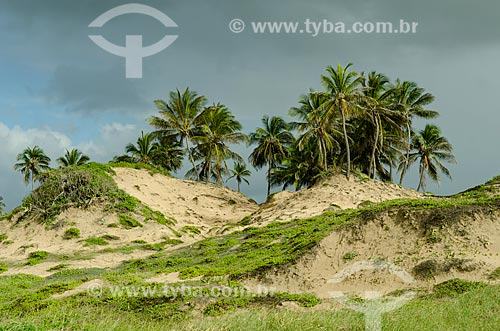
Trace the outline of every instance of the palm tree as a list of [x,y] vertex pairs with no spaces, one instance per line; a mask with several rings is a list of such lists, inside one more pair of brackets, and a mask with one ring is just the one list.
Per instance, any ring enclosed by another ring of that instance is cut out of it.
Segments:
[[199,174],[193,156],[190,144],[193,134],[193,132],[196,127],[198,117],[206,103],[206,98],[186,88],[182,93],[178,90],[170,92],[168,102],[157,100],[154,102],[159,111],[160,116],[154,116],[149,119],[149,123],[158,130],[155,133],[158,137],[173,136],[177,138],[181,143],[185,143],[189,159],[194,169],[198,180],[199,180]]
[[79,166],[87,163],[90,159],[87,155],[85,155],[77,149],[73,149],[69,152],[66,148],[65,156],[60,157],[56,160],[60,165],[62,167],[75,166]]
[[436,118],[440,114],[436,111],[435,111],[424,108],[434,101],[434,96],[429,93],[425,93],[425,89],[418,87],[417,83],[397,80],[396,81],[393,87],[394,93],[394,102],[399,111],[402,113],[406,121],[406,132],[407,136],[406,151],[404,167],[401,168],[400,181],[400,185],[402,184],[406,171],[410,164],[409,157],[411,146],[411,141],[412,133],[411,129],[414,116],[415,117],[429,119]]
[[38,179],[40,175],[49,170],[50,170],[49,164],[51,160],[38,145],[32,148],[26,148],[22,153],[18,154],[16,160],[19,162],[14,165],[14,170],[19,171],[24,175],[24,181],[27,185],[31,180],[31,188],[33,192],[34,186],[34,181]]
[[[202,160],[202,177],[208,182],[212,174],[215,174],[216,181],[220,186],[223,182],[222,175],[230,172],[225,160],[230,159],[243,163],[242,157],[231,149],[227,144],[237,144],[248,140],[247,136],[240,131],[242,127],[231,112],[223,104],[216,104],[205,109],[200,115],[198,121],[199,125],[193,138],[197,145],[195,148],[197,159]],[[193,167],[193,172],[198,170]]]
[[[439,128],[435,125],[427,124],[425,128],[412,136],[411,147],[412,151],[409,155],[408,161],[410,165],[418,160],[419,162],[419,171],[420,177],[417,191],[421,189],[424,191],[426,186],[425,177],[426,174],[433,180],[439,184],[439,170],[451,179],[450,171],[441,163],[444,161],[451,163],[456,163],[456,160],[452,152],[452,146],[445,137],[442,136]],[[400,166],[406,166],[404,160],[403,161]]]
[[3,200],[3,198],[4,197],[0,196],[0,215],[1,217],[4,213],[5,204]]
[[176,171],[182,167],[182,160],[184,156],[184,152],[179,142],[172,136],[168,136],[157,138],[154,133],[147,133],[141,132],[141,136],[137,140],[136,145],[131,143],[126,146],[126,151],[129,155],[116,156],[113,160],[115,162],[142,163],[151,165],[156,167],[160,167],[168,171]]
[[328,118],[333,118],[335,112],[340,112],[342,117],[342,127],[346,151],[347,167],[346,177],[349,179],[350,175],[351,163],[349,140],[346,128],[346,117],[358,109],[358,103],[361,98],[362,86],[361,88],[362,77],[355,72],[350,72],[349,69],[352,65],[352,63],[348,63],[344,68],[339,63],[336,69],[329,65],[326,69],[328,76],[322,75],[322,82],[329,95],[329,100],[325,102],[324,106],[327,110],[325,114]]
[[136,145],[130,143],[126,146],[125,151],[130,154],[135,161],[137,163],[152,164],[153,159],[154,159],[160,145],[154,142],[155,139],[153,135],[149,133],[144,134],[144,132],[141,132],[141,136],[137,140]]
[[362,105],[364,115],[362,120],[367,120],[372,128],[373,135],[367,139],[368,145],[371,145],[368,170],[368,176],[375,178],[378,169],[382,166],[377,163],[377,156],[384,153],[384,148],[388,147],[385,143],[386,133],[396,137],[402,136],[401,127],[404,120],[400,112],[395,111],[391,98],[395,90],[388,86],[389,82],[389,78],[381,73],[374,72],[370,72],[366,80],[363,81],[364,91],[363,89],[364,99]]
[[317,182],[317,181],[322,175],[327,173],[322,169],[321,162],[319,162],[319,154],[316,152],[315,145],[312,141],[308,144],[304,146],[299,150],[297,140],[288,150],[288,155],[283,161],[272,170],[271,177],[271,185],[274,186],[282,185],[283,189],[285,189],[289,186],[293,186],[297,190],[310,187]]
[[284,160],[287,155],[287,147],[293,143],[294,138],[289,129],[290,126],[280,117],[274,117],[270,118],[266,114],[262,119],[262,123],[264,124],[264,128],[257,128],[256,131],[250,134],[250,144],[258,144],[249,157],[250,162],[257,170],[268,164],[267,181],[268,179],[267,195],[269,198],[271,186],[271,172],[273,168]]
[[339,133],[332,125],[331,120],[325,116],[325,110],[322,106],[327,100],[326,94],[322,93],[316,93],[310,90],[310,93],[301,97],[299,101],[301,107],[295,107],[290,109],[290,116],[299,117],[302,122],[292,122],[291,126],[303,134],[297,140],[297,146],[300,151],[304,150],[305,146],[310,146],[311,143],[315,145],[317,150],[319,166],[325,171],[328,167],[328,157],[334,147],[339,149],[340,147],[335,135]]
[[242,181],[246,183],[248,185],[250,184],[248,180],[244,177],[248,177],[251,176],[251,172],[247,167],[245,163],[235,162],[234,167],[235,168],[231,170],[232,175],[227,179],[229,180],[235,178],[237,182],[237,187],[239,193],[240,191],[240,185]]
[[186,151],[182,148],[182,144],[176,139],[173,137],[157,137],[158,143],[157,151],[153,160],[153,165],[159,166],[169,171],[177,172],[182,166],[182,162]]

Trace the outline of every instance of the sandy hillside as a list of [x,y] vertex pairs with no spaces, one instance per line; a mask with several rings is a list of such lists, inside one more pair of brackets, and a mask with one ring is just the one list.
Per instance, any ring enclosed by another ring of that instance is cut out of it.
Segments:
[[114,178],[119,188],[138,199],[150,207],[177,220],[179,225],[193,225],[198,226],[205,231],[231,223],[236,223],[246,216],[258,210],[258,205],[252,200],[239,193],[224,187],[219,187],[213,184],[200,183],[188,180],[182,180],[159,175],[151,175],[148,171],[123,168],[116,168]]
[[[209,235],[213,235],[226,224],[236,223],[244,217],[256,211],[258,207],[256,203],[237,192],[210,184],[199,183],[171,178],[159,174],[151,175],[148,171],[122,168],[117,168],[114,179],[119,187],[153,209],[160,211],[166,216],[175,219],[175,224],[166,226],[153,221],[145,221],[143,216],[132,215],[142,225],[128,229],[119,225],[119,217],[115,211],[106,209],[104,205],[95,204],[86,209],[71,208],[61,213],[53,224],[48,226],[26,220],[16,224],[15,217],[12,221],[0,220],[0,233],[9,236],[0,243],[0,260],[18,265],[9,269],[5,274],[27,273],[43,276],[53,273],[47,270],[59,264],[69,264],[69,268],[114,267],[127,260],[145,257],[155,253],[155,249],[148,249],[147,245],[163,243],[167,238],[180,241],[177,245],[169,244],[163,246],[165,250],[189,244]],[[45,251],[51,254],[50,258],[40,264],[32,266],[26,265],[29,254],[36,251]],[[77,228],[81,233],[79,238],[65,239],[63,234],[70,228]],[[108,238],[106,245],[89,245],[85,240],[91,238]],[[128,250],[123,247],[134,247]]]
[[299,192],[284,191],[274,194],[257,212],[252,215],[253,223],[265,223],[273,221],[286,221],[314,216],[322,213],[328,211],[351,208],[356,208],[361,204],[367,202],[379,202],[396,199],[407,198],[420,198],[424,195],[413,190],[406,189],[396,184],[385,183],[377,180],[361,179],[353,175],[348,181],[344,175],[334,175],[323,181],[311,188],[298,191]]
[[[300,259],[295,265],[270,271],[260,278],[248,280],[246,284],[251,287],[263,284],[281,291],[314,293],[323,298],[331,298],[331,290],[363,296],[368,291],[376,291],[386,293],[399,289],[428,288],[434,284],[453,278],[472,280],[489,281],[487,275],[500,266],[500,212],[472,207],[468,212],[459,211],[454,215],[425,211],[410,214],[402,210],[388,211],[355,227],[336,231],[323,240],[314,251]],[[433,227],[421,225],[427,222],[432,222],[438,219],[448,219],[453,219],[452,224]],[[391,266],[395,268],[383,270],[377,269],[368,270],[363,266],[375,264]],[[391,269],[410,276],[410,280]]]
[[[142,226],[129,229],[114,226],[120,222],[115,212],[106,211],[101,205],[95,205],[87,209],[81,209],[71,208],[65,211],[59,216],[54,224],[50,226],[24,221],[20,223],[5,221],[0,221],[0,232],[8,235],[7,239],[0,243],[0,260],[17,263],[19,267],[11,268],[4,274],[26,273],[45,276],[51,273],[46,270],[58,264],[69,264],[71,268],[110,267],[117,266],[123,261],[150,255],[155,252],[149,249],[141,248],[132,241],[143,239],[145,243],[152,244],[161,242],[166,238],[176,238],[171,229],[164,225],[151,221],[147,222],[141,221]],[[35,266],[25,266],[29,253],[37,251],[45,251],[53,255],[47,261]],[[84,240],[99,237],[108,237],[106,245],[88,245]],[[80,232],[80,238],[64,239],[64,232],[70,228],[77,228]],[[105,250],[120,248],[125,246],[136,246],[136,249],[121,252],[117,251],[109,252]],[[193,242],[195,238],[183,232],[180,239],[185,243]]]

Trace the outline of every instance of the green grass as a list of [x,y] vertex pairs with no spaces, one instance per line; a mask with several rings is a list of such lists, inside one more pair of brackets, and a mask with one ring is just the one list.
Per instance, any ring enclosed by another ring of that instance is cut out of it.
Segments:
[[78,238],[80,238],[80,236],[81,234],[79,229],[73,227],[68,229],[64,232],[63,238],[67,240]]
[[496,268],[492,273],[488,275],[488,279],[493,280],[500,280],[500,267],[498,268]]
[[181,231],[185,233],[189,233],[198,235],[202,233],[201,232],[197,227],[193,226],[185,226],[181,228]]
[[57,271],[68,268],[71,265],[69,264],[59,264],[57,265],[52,267],[46,270],[48,272]]
[[121,224],[123,228],[127,229],[131,229],[137,227],[142,227],[143,225],[138,221],[132,217],[128,215],[122,214],[120,214],[118,215],[120,226]]
[[[328,330],[365,331],[363,314],[340,308],[321,310],[291,310],[263,305],[238,307],[245,304],[235,302],[234,309],[225,310],[225,313],[205,314],[190,318],[187,314],[190,310],[189,305],[174,305],[160,300],[141,308],[141,301],[133,300],[126,306],[114,301],[114,310],[98,301],[90,302],[82,302],[81,296],[59,301],[50,300],[44,305],[37,305],[38,311],[28,311],[19,315],[17,311],[4,311],[0,323],[0,330],[10,331],[29,330],[45,331],[52,330],[98,331],[103,330],[164,330],[191,331],[195,330],[212,331],[218,330],[237,331],[241,330],[252,331],[271,330],[294,331],[299,330],[309,331]],[[490,286],[471,291],[453,298],[437,298],[423,297],[412,300],[400,309],[383,315],[383,331],[411,330],[416,331],[467,331],[472,330],[497,331],[500,324],[500,286]],[[49,292],[59,291],[72,285],[55,284],[45,290],[44,294],[37,296],[44,297]],[[43,281],[36,279],[31,280],[26,278],[20,281],[33,289],[34,284],[42,285]],[[4,285],[0,277],[0,288]]]
[[8,266],[7,264],[2,262],[1,264],[0,262],[0,274],[4,273],[4,272],[8,271]]
[[104,238],[98,237],[92,237],[84,240],[85,244],[88,246],[104,246],[110,244]]
[[0,234],[0,243],[1,243],[7,240],[8,239],[8,235],[4,233]]
[[34,251],[36,252],[31,252],[28,256],[28,262],[25,264],[32,266],[36,265],[41,263],[42,261],[47,259],[49,255],[49,253],[45,251]]

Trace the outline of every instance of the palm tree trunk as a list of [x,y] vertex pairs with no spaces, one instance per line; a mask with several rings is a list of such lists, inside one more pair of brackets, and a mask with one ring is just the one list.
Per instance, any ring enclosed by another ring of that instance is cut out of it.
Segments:
[[417,188],[417,191],[420,191],[421,187],[424,191],[425,189],[425,183],[424,172],[425,168],[422,163],[421,165],[420,163],[420,177],[419,184]]
[[[376,128],[376,130],[374,142],[370,158],[369,175],[371,178],[375,178],[376,169],[375,160],[375,155],[378,142],[380,128],[379,127],[379,123],[377,118],[375,118]],[[373,170],[373,174],[372,176],[372,172]]]
[[186,143],[186,147],[190,161],[192,165],[196,175],[197,181],[200,181],[200,179],[197,167],[196,167],[192,154],[190,150],[189,141],[189,137],[187,136],[185,137]]
[[347,157],[347,169],[346,176],[349,181],[350,175],[350,150],[349,143],[346,130],[346,119],[344,106],[342,103],[341,107],[342,121],[343,132],[345,140]]
[[34,175],[32,172],[31,177],[31,190],[33,193],[34,187]]
[[271,184],[271,177],[270,179],[271,173],[272,165],[270,162],[267,175],[268,182],[267,193],[267,198],[268,198],[270,194]]
[[401,173],[400,180],[399,184],[402,185],[403,179],[407,170],[409,166],[409,156],[410,152],[411,136],[411,129],[408,116],[407,117],[407,126],[408,138],[406,151],[405,162],[404,160],[405,163],[402,169]]
[[237,178],[237,184],[238,192],[240,192],[240,188],[241,180],[238,180]]

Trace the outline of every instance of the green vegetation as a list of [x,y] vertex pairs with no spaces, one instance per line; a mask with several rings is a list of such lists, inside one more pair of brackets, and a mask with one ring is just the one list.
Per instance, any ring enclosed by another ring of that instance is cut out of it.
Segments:
[[43,260],[47,259],[49,255],[49,253],[45,251],[33,251],[35,252],[31,252],[28,256],[28,260],[27,265],[33,266],[34,265],[40,264]]
[[8,239],[8,235],[4,233],[0,234],[0,243],[1,243],[7,240]]
[[14,170],[21,172],[23,175],[24,182],[27,184],[31,181],[31,188],[33,192],[34,186],[34,182],[40,180],[46,171],[50,170],[50,159],[39,146],[35,146],[32,148],[27,147],[24,151],[17,155],[17,162],[14,166]]
[[247,167],[245,163],[235,162],[234,165],[234,169],[231,169],[231,176],[226,180],[229,180],[233,178],[235,178],[237,182],[237,189],[239,193],[240,191],[241,182],[245,182],[248,186],[250,184],[248,180],[244,177],[248,177],[251,176],[251,171],[247,169]]
[[118,215],[119,219],[119,223],[126,229],[131,229],[137,227],[142,227],[143,225],[138,221],[132,217],[128,215],[122,214],[120,214]]
[[91,237],[84,240],[85,244],[89,246],[104,246],[110,244],[104,238],[98,237]]
[[[0,314],[4,315],[0,327],[17,327],[24,324],[49,330],[62,325],[67,329],[83,330],[112,329],[152,329],[171,326],[179,330],[221,328],[224,324],[226,329],[262,329],[262,323],[278,323],[273,320],[287,315],[290,319],[277,325],[277,329],[296,328],[307,329],[323,327],[327,329],[344,325],[346,329],[363,329],[364,321],[361,315],[350,311],[319,311],[293,312],[293,316],[286,310],[273,308],[283,302],[291,300],[304,307],[314,306],[319,302],[316,297],[305,294],[275,293],[271,296],[236,296],[198,300],[192,296],[172,297],[119,297],[104,289],[101,297],[91,297],[85,293],[60,300],[50,299],[51,295],[74,288],[89,280],[99,278],[112,285],[145,286],[145,280],[157,275],[176,272],[192,286],[201,286],[205,292],[210,285],[228,286],[235,289],[240,287],[237,280],[261,273],[273,267],[286,267],[308,252],[334,230],[358,224],[381,213],[397,211],[415,213],[418,227],[438,226],[458,221],[464,212],[486,211],[499,207],[498,197],[472,199],[460,196],[446,199],[400,200],[366,206],[361,209],[330,212],[308,219],[282,223],[273,223],[261,228],[249,228],[224,235],[205,239],[173,251],[164,249],[170,239],[165,237],[163,242],[150,245],[137,241],[141,248],[157,251],[150,258],[129,261],[116,268],[70,270],[60,265],[61,270],[46,278],[22,275],[0,277]],[[500,309],[500,292],[498,287],[459,280],[453,280],[435,286],[433,294],[419,297],[397,311],[384,315],[384,328],[399,330],[413,326],[419,330],[429,325],[441,330],[455,330],[463,318],[468,327],[488,330],[499,321],[496,315],[473,315],[481,310],[494,311]],[[427,317],[440,315],[447,324],[422,323]],[[450,268],[463,267],[463,259],[444,260]],[[246,314],[256,314],[263,319],[259,324],[252,324],[254,319]],[[444,317],[451,313],[461,317],[460,321]],[[355,252],[346,252],[345,258],[355,258]],[[195,310],[202,311],[204,316],[195,318]],[[103,238],[88,238],[93,241],[106,242]],[[89,317],[102,316],[98,321]],[[478,306],[468,307],[469,301]],[[202,280],[191,280],[202,275]],[[446,220],[438,215],[447,215]]]
[[434,294],[438,297],[456,297],[461,294],[466,293],[473,290],[486,287],[486,284],[479,282],[472,282],[460,279],[455,278],[441,283],[434,286],[433,290]]
[[78,238],[80,238],[80,234],[81,234],[79,229],[72,227],[74,228],[70,228],[64,232],[63,238],[67,240]]
[[47,272],[58,271],[64,269],[65,269],[71,265],[69,264],[59,264],[57,265],[52,267],[48,269],[47,268]]
[[8,267],[7,264],[2,262],[1,264],[0,262],[0,274],[5,272],[8,271]]
[[294,138],[290,131],[290,125],[284,121],[281,117],[274,117],[270,118],[266,115],[262,118],[263,128],[257,128],[256,131],[250,134],[250,144],[256,144],[257,146],[252,152],[249,157],[250,162],[257,170],[267,165],[268,166],[267,177],[268,182],[267,193],[267,197],[269,197],[272,183],[271,180],[271,174],[273,169],[285,159],[288,153],[287,148],[293,143]]
[[190,233],[198,235],[202,233],[201,232],[197,227],[193,226],[185,226],[181,228],[181,231],[186,233]]
[[80,166],[85,164],[89,162],[90,158],[86,155],[85,155],[77,149],[73,149],[70,151],[66,150],[65,155],[57,159],[57,161],[61,167],[76,166]]
[[348,252],[346,253],[342,256],[343,260],[350,261],[348,260],[352,260],[359,255],[357,252]]
[[[79,166],[70,166],[45,172],[43,183],[28,196],[23,201],[22,205],[3,218],[11,219],[16,216],[18,222],[27,219],[44,223],[52,223],[62,211],[70,207],[76,207],[85,208],[94,202],[104,203],[106,209],[122,213],[132,214],[128,217],[133,218],[132,213],[143,218],[146,222],[150,220],[166,225],[175,225],[175,220],[165,217],[161,212],[155,211],[144,205],[137,199],[118,189],[111,176],[115,174],[111,166],[97,163],[89,163]],[[137,221],[129,224],[125,219],[126,226],[137,225]]]
[[498,268],[496,268],[492,273],[488,275],[488,279],[493,280],[500,280],[500,267]]

